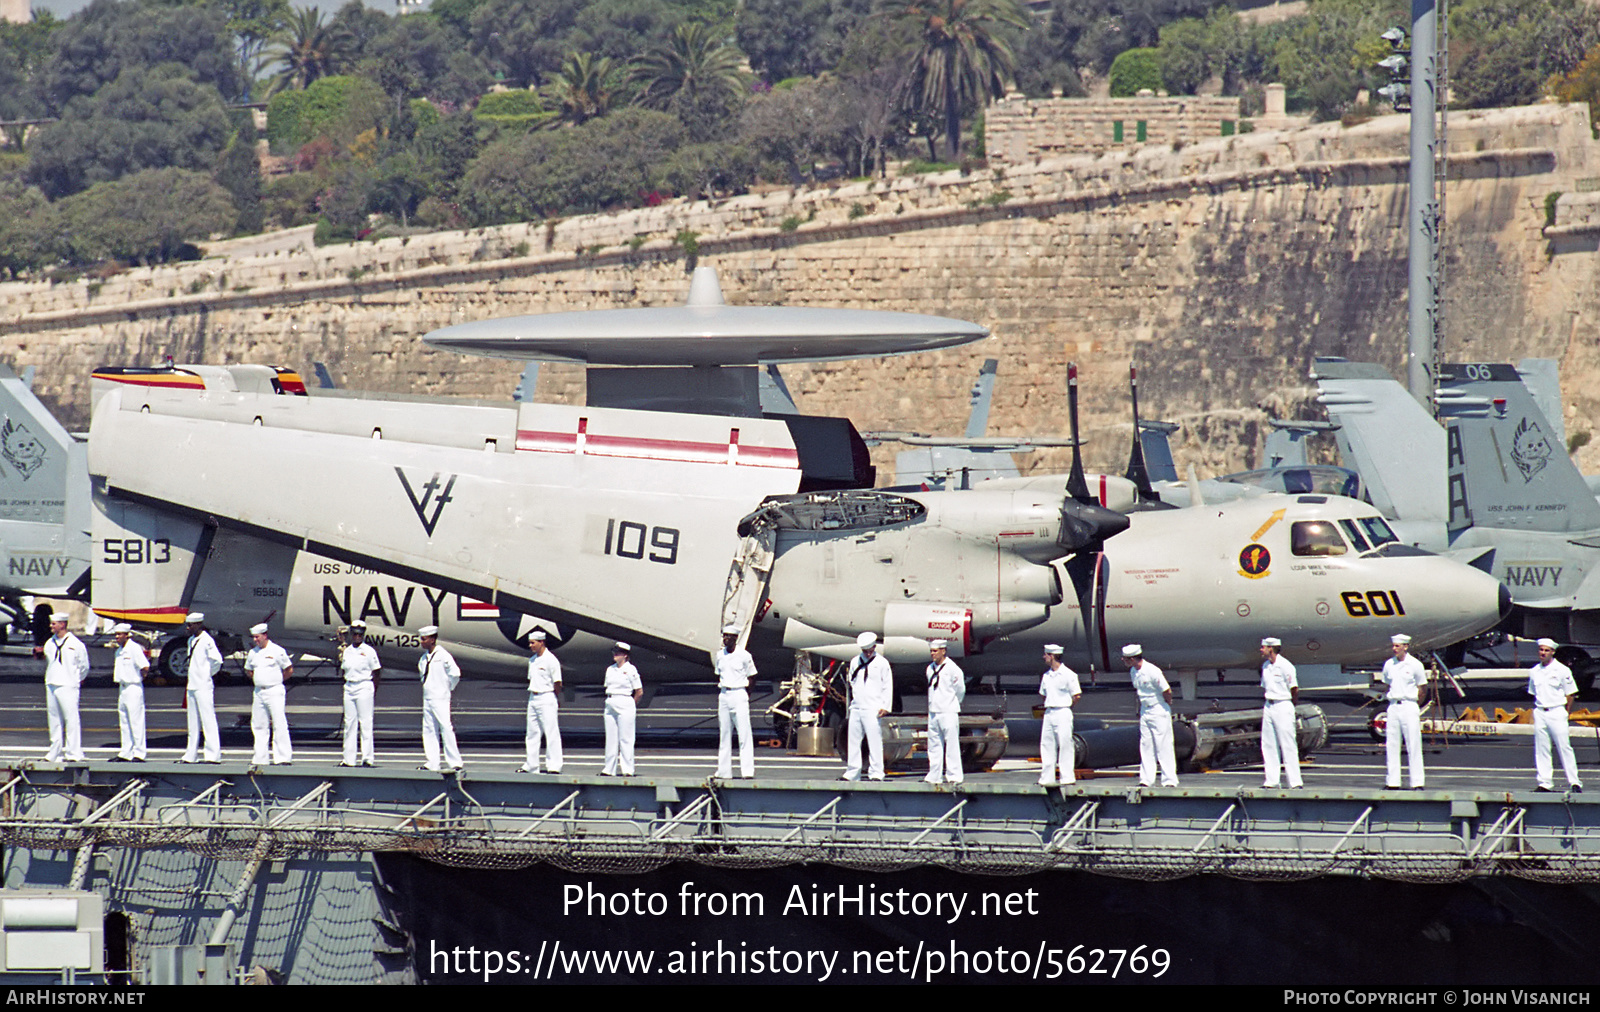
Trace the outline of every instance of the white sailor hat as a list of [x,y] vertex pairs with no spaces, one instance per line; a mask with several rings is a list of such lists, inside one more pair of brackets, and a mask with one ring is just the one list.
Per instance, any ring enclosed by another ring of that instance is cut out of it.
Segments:
[[535,629],[529,633],[528,640],[531,642],[545,642],[547,638],[545,631],[541,629]]
[[741,631],[741,627],[735,624],[730,624],[723,627],[722,634],[726,636],[731,635],[735,636],[739,635]]
[[1260,646],[1276,648],[1281,647],[1281,638],[1269,636],[1263,638],[1260,643]]
[[1064,647],[1058,644],[1051,643],[1044,646],[1043,651],[1048,654],[1052,654],[1058,656],[1064,655]]
[[367,628],[367,623],[359,618],[351,622],[349,626],[351,630],[364,632]]
[[269,629],[268,623],[258,623],[258,624],[251,626],[249,631],[252,635],[263,634],[267,634]]
[[190,624],[195,624],[202,623],[205,617],[203,612],[190,612],[185,617],[185,623]]
[[1135,643],[1130,643],[1123,646],[1121,651],[1123,658],[1130,658],[1142,656],[1142,646]]
[[1549,648],[1553,650],[1557,648],[1558,644],[1553,639],[1547,638],[1541,638],[1536,641],[1536,646],[1540,648]]
[[1392,645],[1408,645],[1412,642],[1412,637],[1406,634],[1401,633],[1390,636]]
[[419,637],[436,637],[439,632],[439,627],[435,625],[427,625],[418,629],[418,633]]
[[50,622],[67,622],[69,618],[68,614],[64,612],[53,612],[50,617]]
[[127,633],[131,633],[132,629],[131,625],[127,623],[116,623],[110,631],[114,634]]
[[930,651],[934,649],[943,650],[948,650],[948,642],[944,639],[935,639],[929,642]]
[[859,648],[864,650],[876,645],[878,641],[877,635],[872,632],[861,632],[856,639],[856,643]]
[[621,641],[617,641],[613,647],[613,654],[618,653],[627,654],[631,653],[631,648],[628,643]]

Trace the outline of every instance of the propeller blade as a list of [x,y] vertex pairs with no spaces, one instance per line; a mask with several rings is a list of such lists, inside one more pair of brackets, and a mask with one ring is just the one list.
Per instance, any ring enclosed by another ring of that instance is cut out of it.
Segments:
[[1099,545],[1106,539],[1127,529],[1129,522],[1124,514],[1105,508],[1090,494],[1082,465],[1077,396],[1077,367],[1075,363],[1068,363],[1068,396],[1073,460],[1062,503],[1057,545],[1068,552],[1081,552]]
[[1130,363],[1130,387],[1133,418],[1133,436],[1129,462],[1125,477],[1134,483],[1142,500],[1160,501],[1160,497],[1152,488],[1145,459],[1140,424],[1137,370],[1136,365]]
[[1082,463],[1078,410],[1078,383],[1076,363],[1069,363],[1067,384],[1070,428],[1072,443],[1072,464],[1065,492],[1067,496],[1083,504],[1092,504],[1096,501],[1089,492]]

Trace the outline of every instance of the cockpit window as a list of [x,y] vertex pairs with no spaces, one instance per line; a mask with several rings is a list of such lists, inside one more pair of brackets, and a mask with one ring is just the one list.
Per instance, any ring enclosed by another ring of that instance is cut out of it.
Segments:
[[1381,517],[1368,517],[1358,520],[1375,547],[1390,542],[1394,542],[1399,540],[1392,530]]
[[1339,522],[1349,540],[1357,552],[1367,552],[1371,546],[1361,533],[1356,521],[1347,519]]
[[1304,557],[1335,556],[1346,554],[1348,550],[1333,521],[1298,521],[1293,524],[1291,531],[1291,550],[1294,555]]

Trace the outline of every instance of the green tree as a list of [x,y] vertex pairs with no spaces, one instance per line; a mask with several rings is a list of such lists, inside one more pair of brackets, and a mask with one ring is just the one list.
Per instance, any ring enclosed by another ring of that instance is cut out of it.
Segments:
[[1455,105],[1468,108],[1506,106],[1538,102],[1551,79],[1571,73],[1582,61],[1585,53],[1600,41],[1600,23],[1592,7],[1577,0],[1465,0],[1450,7],[1451,41],[1450,81]]
[[1291,100],[1309,107],[1320,120],[1338,119],[1362,87],[1375,88],[1389,77],[1361,53],[1372,43],[1384,45],[1377,37],[1391,26],[1409,24],[1408,8],[1391,0],[1376,4],[1363,0],[1313,0],[1307,15],[1287,23],[1276,43],[1273,59],[1278,80],[1287,86]]
[[290,0],[218,0],[228,13],[227,27],[233,35],[244,99],[250,102],[257,77],[263,68],[263,55],[265,48],[286,26],[291,16]]
[[187,69],[175,63],[131,68],[90,97],[73,99],[58,122],[43,128],[30,147],[29,179],[55,199],[100,182],[110,181],[135,171],[172,166],[206,172],[210,171],[233,130],[221,98],[214,87],[191,80]]
[[704,25],[691,22],[678,26],[671,36],[638,59],[632,68],[632,79],[639,88],[638,102],[646,107],[673,112],[686,123],[697,140],[705,140],[714,135],[746,96],[747,88],[742,68],[743,58],[737,49],[716,38]]
[[325,137],[346,149],[362,134],[386,123],[392,103],[377,84],[365,78],[343,75],[336,75],[318,79],[303,91],[278,93],[268,104],[268,139],[276,150],[286,153],[320,137]]
[[379,84],[394,99],[429,96],[454,105],[466,102],[483,93],[491,83],[491,75],[482,61],[465,49],[451,31],[436,20],[424,17],[407,17],[394,20],[385,32],[369,43],[357,72]]
[[82,263],[111,258],[152,264],[185,256],[190,251],[192,242],[229,229],[237,214],[227,192],[204,174],[178,168],[144,170],[115,181],[100,183],[59,203],[65,234],[74,258]]
[[771,83],[800,76],[814,76],[834,68],[843,56],[845,43],[851,31],[871,14],[871,0],[745,0],[736,14],[735,33],[739,48],[748,55],[752,69]]
[[529,220],[633,204],[652,186],[656,168],[687,140],[684,124],[669,114],[635,107],[565,130],[536,132],[508,138],[487,146],[468,167],[459,189],[462,204],[473,222],[482,225]]
[[211,6],[168,7],[154,2],[96,0],[56,29],[51,37],[51,57],[38,76],[36,87],[46,110],[59,115],[72,98],[91,95],[126,71],[166,63],[181,63],[195,81],[210,85],[228,99],[243,93],[226,12]]
[[620,101],[623,85],[623,69],[609,58],[586,52],[571,53],[546,88],[546,92],[556,111],[556,122],[576,125],[607,114]]
[[1223,62],[1215,49],[1211,33],[1206,22],[1198,19],[1182,19],[1161,27],[1157,58],[1165,88],[1172,94],[1193,95],[1212,75],[1214,66]]
[[277,46],[271,53],[281,68],[270,86],[274,92],[286,89],[305,89],[318,79],[339,73],[348,59],[350,48],[348,39],[331,29],[318,7],[296,9],[286,25],[276,36]]
[[506,85],[514,88],[543,85],[559,66],[566,53],[577,47],[570,42],[578,12],[585,6],[582,0],[485,0],[472,17],[472,49],[496,72],[502,76]]
[[[576,13],[571,33],[567,37],[568,48],[562,52],[592,52],[601,57],[607,57],[623,65],[670,35],[687,20],[696,20],[689,16],[689,5],[677,0],[593,0]],[[726,38],[732,31],[712,30],[715,36]]]
[[672,152],[653,172],[653,188],[695,199],[710,199],[719,194],[745,191],[756,178],[757,161],[753,152],[743,145],[735,142],[708,142],[685,145]]
[[751,99],[741,112],[740,138],[765,163],[764,174],[771,178],[799,184],[811,177],[816,163],[842,148],[847,124],[844,118],[844,89],[837,81],[808,78]]
[[63,255],[58,213],[38,188],[26,187],[20,180],[0,178],[0,275],[12,276],[52,264]]
[[426,13],[449,29],[464,42],[471,37],[471,18],[483,4],[484,0],[433,0]]
[[910,95],[918,110],[941,116],[950,158],[958,157],[963,105],[982,106],[989,99],[1003,96],[1016,61],[1002,30],[1007,27],[1023,31],[1029,23],[1015,0],[884,0],[882,14],[914,40],[911,58],[913,70]]
[[1571,103],[1581,102],[1589,104],[1592,128],[1600,123],[1600,81],[1600,44],[1591,49],[1572,72],[1556,80],[1552,88],[1553,95],[1561,101]]
[[237,234],[252,234],[261,230],[263,223],[260,164],[254,147],[253,131],[237,133],[219,157],[213,176],[214,180],[228,192],[237,214],[231,230]]

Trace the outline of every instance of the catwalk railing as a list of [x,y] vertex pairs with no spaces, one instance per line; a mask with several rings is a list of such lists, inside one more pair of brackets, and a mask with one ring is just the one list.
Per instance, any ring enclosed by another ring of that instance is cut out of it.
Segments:
[[1148,880],[1209,873],[1257,880],[1359,875],[1416,881],[1453,881],[1485,874],[1565,882],[1600,882],[1600,804],[1577,796],[1448,792],[1150,791],[1088,784],[1067,792],[1017,785],[984,785],[957,792],[894,784],[849,785],[811,781],[704,783],[637,778],[619,782],[580,777],[456,779],[412,774],[203,776],[199,774],[18,770],[0,788],[0,843],[54,851],[100,848],[181,848],[217,858],[279,858],[317,853],[404,852],[454,866],[507,868],[543,863],[595,872],[643,870],[678,861],[743,868],[818,862],[855,868],[894,869],[930,865],[983,874],[1014,874],[1057,868]]

